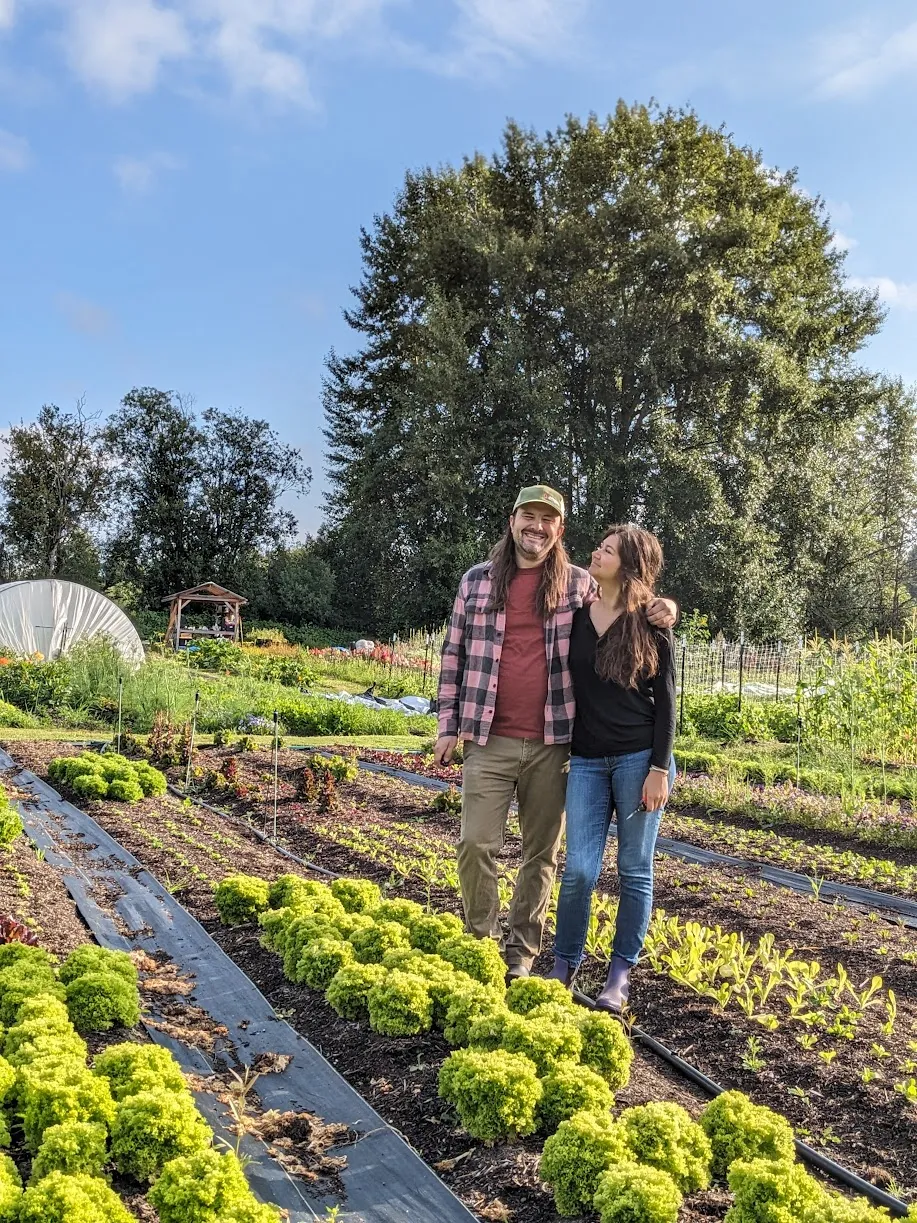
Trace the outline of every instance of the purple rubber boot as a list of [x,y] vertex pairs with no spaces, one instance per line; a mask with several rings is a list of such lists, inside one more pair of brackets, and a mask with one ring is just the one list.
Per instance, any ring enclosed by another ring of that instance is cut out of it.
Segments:
[[575,970],[568,962],[560,957],[555,955],[553,968],[547,975],[547,979],[559,980],[567,988],[571,987]]
[[596,1009],[605,1010],[618,1014],[622,1012],[629,996],[629,976],[632,965],[621,956],[613,955],[610,964],[605,986],[596,999],[595,1005]]

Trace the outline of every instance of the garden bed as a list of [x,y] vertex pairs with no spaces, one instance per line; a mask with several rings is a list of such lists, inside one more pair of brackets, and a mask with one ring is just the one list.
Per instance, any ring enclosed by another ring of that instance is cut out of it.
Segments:
[[[871,1180],[905,1194],[917,1189],[917,1111],[893,1085],[915,1053],[908,1045],[917,1039],[917,961],[912,934],[850,910],[781,891],[736,872],[663,861],[657,867],[657,902],[669,915],[738,933],[751,943],[772,934],[776,946],[831,968],[842,963],[858,986],[878,973],[896,994],[898,1014],[889,1037],[877,1031],[885,1013],[870,1012],[852,1040],[818,1038],[813,1049],[803,1049],[786,1023],[771,1031],[733,1007],[726,1011],[645,964],[635,975],[632,1003],[640,1025],[727,1087],[735,1086],[790,1118],[801,1138]],[[535,1151],[524,1142],[508,1151],[485,1151],[450,1129],[435,1091],[436,1041],[392,1042],[341,1023],[318,996],[288,985],[271,956],[265,959],[254,933],[216,928],[210,884],[231,868],[272,877],[289,866],[243,827],[197,807],[193,812],[172,800],[147,800],[133,808],[107,803],[93,810],[105,827],[162,878],[178,870],[181,898],[279,1008],[293,1010],[295,1022],[435,1166],[447,1160],[442,1176],[483,1218],[497,1199],[517,1218],[551,1217],[553,1210],[534,1177]],[[410,869],[411,843],[439,853],[446,869],[457,830],[455,817],[429,811],[429,795],[385,777],[363,775],[338,789],[336,811],[323,813],[302,798],[297,778],[304,764],[302,753],[282,752],[278,826],[284,846],[323,867],[395,882],[402,893],[457,910],[455,890],[441,875],[425,882]],[[269,830],[274,816],[265,786],[271,767],[268,753],[235,754],[243,798],[226,791],[210,799]],[[675,1098],[684,1090],[645,1058],[629,1090],[648,1098]],[[35,743],[15,753],[40,770],[60,748]],[[721,1218],[722,1201],[691,1201],[689,1218]],[[210,748],[199,755],[203,769],[216,765],[231,753]],[[508,869],[518,860],[518,839],[510,834],[502,862]],[[598,969],[587,964],[581,982],[594,988]],[[617,889],[613,870],[598,885],[612,896]],[[862,1070],[876,1070],[871,1082],[862,1081]],[[874,1055],[874,1044],[882,1045],[888,1057]],[[830,1061],[818,1055],[836,1049]],[[450,1165],[472,1147],[474,1153]]]

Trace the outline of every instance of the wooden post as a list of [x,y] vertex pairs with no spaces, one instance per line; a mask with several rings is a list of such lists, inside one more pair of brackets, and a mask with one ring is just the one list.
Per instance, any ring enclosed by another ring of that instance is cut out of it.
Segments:
[[180,647],[181,619],[183,601],[179,598],[176,603],[175,636],[175,650],[178,651]]

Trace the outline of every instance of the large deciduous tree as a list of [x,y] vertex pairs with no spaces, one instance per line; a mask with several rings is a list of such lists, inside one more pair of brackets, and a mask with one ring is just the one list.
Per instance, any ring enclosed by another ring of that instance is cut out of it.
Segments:
[[246,417],[243,413],[208,409],[196,418],[191,405],[173,393],[149,388],[132,389],[108,424],[108,443],[117,460],[122,519],[111,543],[109,580],[135,582],[153,607],[164,595],[208,579],[241,586],[256,578],[262,550],[279,546],[295,534],[295,517],[279,503],[284,493],[306,491],[312,475],[295,449],[282,443],[266,421]]
[[823,206],[722,131],[704,126],[693,113],[621,106],[606,122],[572,120],[543,139],[509,124],[499,154],[408,176],[392,210],[362,234],[364,273],[347,319],[362,341],[356,353],[329,358],[325,396],[331,496],[322,546],[336,564],[339,604],[352,623],[384,629],[442,619],[459,575],[501,531],[518,486],[542,480],[562,490],[571,509],[568,544],[581,560],[608,521],[636,519],[661,534],[668,556],[667,590],[712,613],[718,627],[760,635],[786,632],[806,616],[810,596],[804,581],[817,566],[818,524],[784,505],[786,481],[823,463],[876,399],[875,383],[856,366],[857,352],[882,322],[875,296],[849,287]]
[[61,577],[90,582],[98,580],[98,557],[88,531],[104,516],[111,482],[110,472],[99,428],[80,400],[72,412],[65,412],[55,405],[44,405],[34,423],[14,425],[9,431],[5,461],[0,484],[4,498],[0,529],[3,535],[4,557],[11,574],[23,578]]

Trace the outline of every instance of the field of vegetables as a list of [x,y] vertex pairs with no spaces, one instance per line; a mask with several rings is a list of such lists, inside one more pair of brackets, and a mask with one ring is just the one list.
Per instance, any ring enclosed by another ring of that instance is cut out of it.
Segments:
[[[823,651],[809,687],[768,702],[726,691],[685,693],[676,755],[680,773],[656,858],[656,909],[623,1023],[586,1006],[604,978],[618,896],[612,852],[600,881],[575,996],[535,978],[506,989],[497,949],[463,935],[455,860],[462,763],[436,768],[428,749],[433,720],[327,700],[327,691],[403,685],[430,657],[351,658],[275,645],[179,660],[157,657],[129,676],[101,649],[57,663],[10,659],[0,669],[0,721],[9,725],[0,827],[0,1148],[0,1222],[264,1223],[282,1218],[371,1223],[417,1218],[546,1221],[576,1215],[606,1223],[865,1223],[917,1214],[917,774],[908,648],[878,642],[837,664]],[[231,970],[269,1010],[240,1020],[216,979]],[[289,1086],[317,1057],[329,1084],[327,1112]],[[511,816],[500,862],[501,900],[509,904],[521,843]],[[195,953],[160,938],[156,914],[167,908],[169,929],[188,921]],[[291,1029],[255,1059],[247,1030],[269,1032],[282,1019]],[[397,1180],[380,1179],[370,1150],[385,1141]]]

